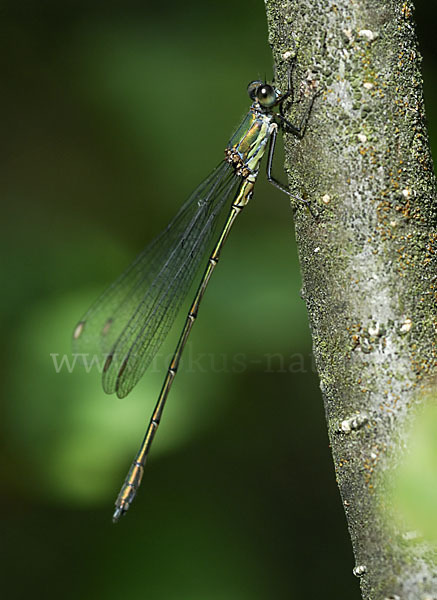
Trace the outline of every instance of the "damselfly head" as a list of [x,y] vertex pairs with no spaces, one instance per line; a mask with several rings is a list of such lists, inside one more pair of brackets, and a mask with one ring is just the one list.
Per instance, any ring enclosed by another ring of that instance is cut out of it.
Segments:
[[277,97],[275,90],[272,86],[264,82],[260,81],[252,81],[248,86],[248,93],[250,97],[253,101],[258,101],[261,106],[265,108],[270,108],[275,104]]

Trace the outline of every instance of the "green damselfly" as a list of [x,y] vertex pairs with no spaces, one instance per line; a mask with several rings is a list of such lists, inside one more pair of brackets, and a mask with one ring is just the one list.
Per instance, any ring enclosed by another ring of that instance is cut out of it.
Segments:
[[102,353],[105,357],[102,379],[104,391],[124,398],[137,383],[155,355],[173,323],[211,241],[216,225],[225,208],[231,204],[228,216],[209,259],[171,361],[158,399],[143,440],[115,503],[114,523],[128,510],[140,485],[146,460],[153,440],[186,343],[210,278],[219,260],[222,248],[237,217],[251,199],[261,160],[267,149],[267,176],[269,181],[293,198],[304,201],[292,194],[272,176],[272,166],[278,129],[282,128],[302,138],[314,99],[318,94],[314,93],[298,126],[292,124],[283,115],[284,101],[293,102],[292,74],[294,61],[288,75],[288,90],[283,94],[274,87],[262,81],[252,81],[247,88],[252,103],[248,113],[225,149],[225,158],[197,188],[164,231],[141,253],[131,265],[103,294],[91,307],[74,329],[73,338],[75,350],[81,353]]

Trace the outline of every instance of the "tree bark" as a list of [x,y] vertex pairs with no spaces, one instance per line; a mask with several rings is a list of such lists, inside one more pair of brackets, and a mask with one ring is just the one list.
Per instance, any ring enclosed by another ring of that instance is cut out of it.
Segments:
[[437,599],[436,545],[401,524],[391,498],[397,469],[409,451],[409,432],[419,409],[426,404],[435,371],[436,263],[436,186],[425,123],[420,62],[412,17],[414,8],[409,0],[338,0],[334,3],[324,0],[266,0],[269,34],[275,62],[275,85],[284,90],[291,57],[298,55],[294,80],[299,102],[293,105],[286,117],[296,123],[316,84],[322,91],[312,109],[307,129],[301,141],[284,133],[287,174],[293,192],[310,200],[316,218],[302,205],[295,203],[295,224],[303,281],[303,296],[307,304],[317,369],[319,374],[337,479],[346,515],[356,561],[355,574],[359,576],[364,599]]

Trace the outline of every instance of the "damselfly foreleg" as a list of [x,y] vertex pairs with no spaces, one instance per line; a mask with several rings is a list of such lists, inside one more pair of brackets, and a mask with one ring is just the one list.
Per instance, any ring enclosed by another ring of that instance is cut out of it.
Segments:
[[[298,125],[294,125],[282,115],[283,101],[292,96],[292,74],[293,64],[289,71],[288,81],[289,89],[280,99],[280,111],[276,116],[280,121],[280,125],[284,130],[288,131],[300,139],[303,138],[312,108],[316,97],[320,95],[320,90],[314,93],[308,106]],[[285,193],[290,197],[308,206],[313,217],[316,216],[312,210],[309,200],[304,199],[294,194],[284,185],[272,176],[273,160],[276,146],[277,136],[277,127],[272,129],[269,145],[266,170],[268,181],[280,190]]]

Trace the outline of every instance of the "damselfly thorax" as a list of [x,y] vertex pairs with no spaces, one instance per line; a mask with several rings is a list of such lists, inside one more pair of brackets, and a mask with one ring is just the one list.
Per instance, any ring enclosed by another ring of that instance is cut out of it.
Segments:
[[271,112],[266,112],[262,110],[258,102],[254,102],[245,118],[229,142],[225,152],[226,161],[234,166],[236,174],[255,182],[259,169],[260,162],[267,148],[268,142],[273,132],[278,127]]

